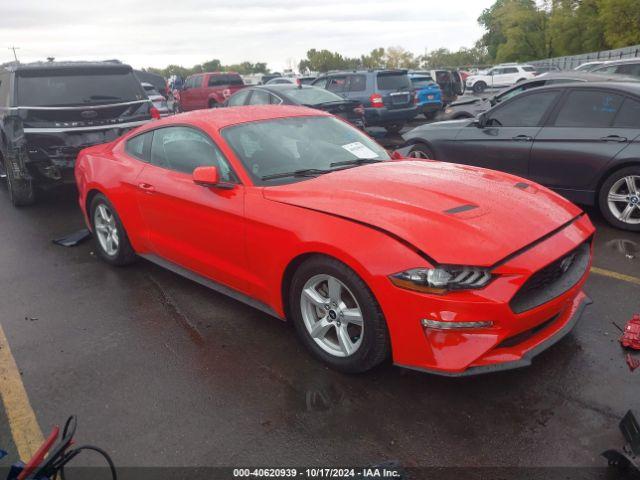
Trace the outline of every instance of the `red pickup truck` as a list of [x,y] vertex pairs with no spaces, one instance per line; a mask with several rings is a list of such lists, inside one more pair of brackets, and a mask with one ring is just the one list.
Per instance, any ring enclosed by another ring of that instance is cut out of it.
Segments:
[[245,85],[240,75],[234,72],[210,72],[192,75],[187,78],[179,95],[179,103],[181,111],[187,111],[210,108],[214,108],[222,105],[228,97],[237,91],[245,87]]

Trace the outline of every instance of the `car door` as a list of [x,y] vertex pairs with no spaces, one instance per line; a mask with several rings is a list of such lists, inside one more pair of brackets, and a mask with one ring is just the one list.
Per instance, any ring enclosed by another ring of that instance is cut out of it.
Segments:
[[267,105],[271,104],[274,105],[278,105],[282,103],[282,100],[271,93],[261,89],[254,89],[247,103],[249,105]]
[[325,88],[330,91],[338,95],[343,96],[347,89],[347,85],[348,79],[347,75],[333,75],[328,78],[327,84]]
[[366,95],[367,85],[367,79],[366,75],[362,74],[352,74],[348,76],[348,80],[341,95],[345,98],[351,100],[357,101],[364,103],[368,100]]
[[[148,240],[154,253],[163,259],[238,290],[245,290],[245,258],[244,187],[240,184],[226,159],[214,142],[207,134],[195,128],[184,126],[172,126],[154,130],[150,154],[150,164],[146,165],[138,178],[138,203],[140,212],[148,232]],[[216,166],[219,170],[221,179],[234,187],[225,189],[204,187],[193,183],[192,171],[199,166]]]
[[447,146],[447,153],[444,159],[459,163],[474,165],[503,171],[523,176],[527,176],[530,151],[534,139],[540,130],[545,118],[562,91],[557,90],[533,91],[519,95],[486,112],[483,120],[484,124],[477,122],[461,129],[453,142]]
[[598,173],[620,152],[640,134],[638,123],[633,121],[634,115],[640,114],[638,101],[611,90],[585,87],[577,87],[569,90],[557,112],[536,138],[533,144],[530,167],[530,177],[536,181],[559,191],[575,201],[584,202],[583,195],[592,195],[584,192],[593,191],[598,180]]

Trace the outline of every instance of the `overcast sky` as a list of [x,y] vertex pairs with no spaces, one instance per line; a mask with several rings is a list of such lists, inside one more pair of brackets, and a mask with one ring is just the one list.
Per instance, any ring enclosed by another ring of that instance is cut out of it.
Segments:
[[11,60],[14,54],[7,47],[14,45],[20,48],[17,53],[21,62],[40,60],[52,55],[59,60],[93,60],[117,58],[136,67],[163,67],[172,63],[190,66],[216,57],[226,64],[244,61],[267,61],[271,70],[279,70],[305,57],[306,51],[311,48],[335,50],[349,56],[358,56],[377,47],[402,46],[417,54],[440,47],[456,49],[462,46],[471,46],[483,33],[476,20],[483,10],[496,0],[323,0],[145,0],[0,0],[0,63]]

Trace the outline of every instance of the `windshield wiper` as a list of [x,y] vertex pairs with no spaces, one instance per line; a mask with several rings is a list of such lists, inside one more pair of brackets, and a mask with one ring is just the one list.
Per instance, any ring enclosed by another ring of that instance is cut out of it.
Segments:
[[332,170],[327,170],[308,168],[310,169],[302,169],[291,172],[286,172],[274,174],[263,176],[261,178],[262,181],[282,178],[293,177],[300,177],[315,176],[324,174],[332,172]]
[[384,160],[376,159],[354,159],[356,160],[351,160],[336,162],[330,164],[330,167],[349,166],[351,165],[356,166],[365,164],[376,163],[382,162]]

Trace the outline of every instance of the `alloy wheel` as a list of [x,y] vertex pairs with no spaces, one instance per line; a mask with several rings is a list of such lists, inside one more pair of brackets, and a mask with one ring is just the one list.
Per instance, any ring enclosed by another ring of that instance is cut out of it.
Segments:
[[329,354],[336,357],[348,357],[357,352],[362,343],[364,328],[363,313],[355,297],[345,284],[335,277],[324,274],[314,276],[307,281],[302,289],[300,306],[305,327],[310,336],[320,348]]
[[101,203],[96,208],[94,216],[94,224],[99,243],[101,247],[107,255],[112,256],[117,255],[120,242],[117,226],[114,214],[107,205]]
[[609,191],[607,199],[609,208],[614,217],[620,221],[632,225],[640,225],[640,176],[636,175],[629,175],[621,178],[613,184]]
[[430,159],[429,155],[425,152],[421,150],[416,149],[416,150],[411,151],[408,155],[409,158],[424,159]]

